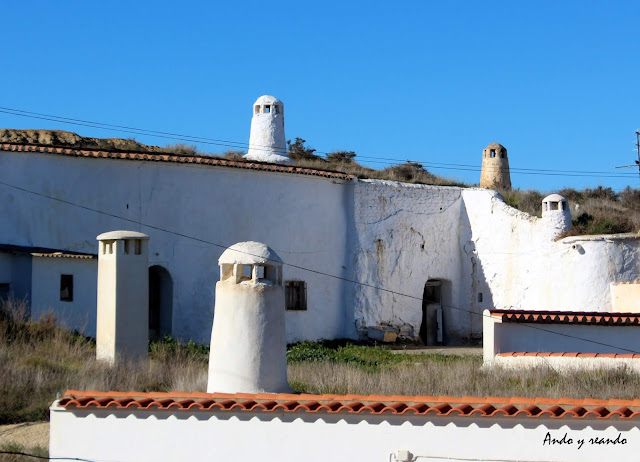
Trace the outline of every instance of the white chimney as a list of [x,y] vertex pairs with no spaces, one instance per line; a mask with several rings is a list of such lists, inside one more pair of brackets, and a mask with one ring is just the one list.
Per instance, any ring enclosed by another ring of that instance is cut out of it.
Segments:
[[265,95],[258,98],[254,104],[252,110],[253,114],[252,119],[248,153],[243,157],[248,160],[275,163],[291,163],[291,159],[287,155],[287,149],[284,128],[284,104],[278,99],[269,95]]
[[247,393],[270,392],[274,393],[291,392],[287,380],[286,360],[285,307],[284,288],[282,278],[282,261],[276,253],[264,244],[256,242],[243,242],[234,245],[225,251],[219,259],[221,278],[216,285],[214,318],[212,330],[207,392]]
[[114,363],[120,359],[129,358],[146,359],[148,355],[149,318],[148,313],[148,236],[142,233],[131,231],[115,231],[102,234],[97,237],[99,244],[98,270],[97,327],[97,359]]

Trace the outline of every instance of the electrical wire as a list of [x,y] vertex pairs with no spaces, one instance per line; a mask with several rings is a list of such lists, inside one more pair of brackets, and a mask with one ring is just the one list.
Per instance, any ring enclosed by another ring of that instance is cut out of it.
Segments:
[[[18,190],[96,213],[107,216],[180,237],[220,248],[226,250],[230,248],[230,246],[210,241],[160,227],[140,222],[136,220],[110,213],[62,199],[58,198],[0,181],[0,184]],[[418,300],[422,302],[422,298],[400,292],[377,285],[371,284],[309,268],[282,261],[282,262],[267,258],[267,259],[290,267],[339,280],[349,283],[374,289],[383,292],[411,299]],[[525,324],[521,324],[526,327],[537,330],[602,346],[613,348],[635,354],[640,354],[640,352],[611,344],[583,338]],[[492,316],[451,305],[444,305],[449,308],[475,315],[490,318]],[[256,255],[246,251],[233,249],[236,251],[251,256],[265,258],[262,256]]]
[[[144,129],[123,125],[110,124],[48,114],[0,106],[0,113],[22,117],[31,118],[107,130],[132,134],[156,137],[178,141],[199,143],[241,149],[249,149],[287,154],[287,150],[270,147],[265,145],[251,144],[244,142],[180,134],[171,132]],[[636,173],[619,173],[600,171],[559,170],[524,168],[513,167],[509,169],[512,174],[545,175],[552,176],[600,177],[611,178],[636,178]],[[482,171],[476,165],[466,164],[444,163],[425,161],[415,161],[406,159],[358,155],[358,159],[367,159],[368,162],[381,164],[396,165],[400,162],[410,162],[437,169],[460,171]],[[485,167],[485,171],[501,171],[501,167]],[[328,155],[332,153],[314,150],[315,153]]]
[[18,455],[35,458],[35,459],[50,460],[68,460],[86,462],[101,462],[94,460],[81,458],[69,457],[53,457],[43,456],[17,451],[10,451],[0,450],[0,454],[13,455]]

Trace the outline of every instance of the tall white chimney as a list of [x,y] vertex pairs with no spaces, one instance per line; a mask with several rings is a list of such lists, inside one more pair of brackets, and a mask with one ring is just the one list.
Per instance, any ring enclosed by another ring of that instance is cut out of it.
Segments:
[[97,359],[114,363],[120,359],[131,358],[144,359],[148,357],[149,320],[148,287],[148,235],[133,231],[114,231],[101,234],[96,238],[99,242],[98,269],[97,332]]
[[225,251],[219,259],[221,278],[216,285],[214,318],[212,331],[207,392],[246,393],[270,392],[274,393],[291,392],[287,380],[285,322],[285,302],[282,275],[282,261],[276,253],[264,244],[256,242],[243,242],[234,245]]

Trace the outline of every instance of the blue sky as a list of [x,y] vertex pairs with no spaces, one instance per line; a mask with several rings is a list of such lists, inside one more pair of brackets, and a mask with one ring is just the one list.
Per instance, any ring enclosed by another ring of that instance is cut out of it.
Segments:
[[[635,1],[563,1],[319,2],[244,2],[164,1],[59,2],[27,0],[3,4],[2,36],[4,69],[0,76],[0,106],[128,126],[248,143],[252,101],[262,94],[273,94],[285,102],[287,138],[301,137],[319,151],[354,150],[360,156],[480,166],[482,148],[496,140],[507,147],[512,168],[634,173],[612,167],[634,163],[635,129],[640,128],[640,9]],[[637,175],[624,177],[511,174],[514,187],[551,191],[563,187],[610,186],[616,189],[640,185]],[[65,129],[89,136],[132,136],[125,134],[0,114],[0,127]],[[475,184],[479,181],[479,171],[429,167],[433,173]],[[163,145],[172,141],[136,135],[140,142]],[[222,152],[224,147],[202,146],[203,151]]]

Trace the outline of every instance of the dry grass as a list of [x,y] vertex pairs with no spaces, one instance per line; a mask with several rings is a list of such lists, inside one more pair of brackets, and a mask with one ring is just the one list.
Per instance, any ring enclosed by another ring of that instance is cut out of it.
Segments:
[[27,456],[16,454],[5,454],[0,453],[0,462],[28,462],[40,459],[47,459],[49,454],[48,448],[37,446],[25,446],[17,444],[13,444],[8,444],[0,445],[0,451],[10,453],[18,453],[29,454],[38,457]]
[[480,357],[458,357],[445,362],[440,358],[412,363],[405,362],[372,370],[349,364],[324,361],[314,363],[304,362],[288,364],[289,382],[296,390],[309,393],[352,394],[455,396],[507,396],[561,398],[607,398],[634,399],[640,394],[640,378],[637,374],[621,370],[614,371],[606,370],[560,373],[546,366],[519,371],[500,368],[482,369]]
[[26,319],[27,308],[24,302],[10,300],[0,308],[0,424],[48,419],[48,407],[58,395],[68,389],[78,389],[82,390],[201,391],[206,388],[206,375],[207,355],[199,348],[174,342],[162,342],[151,345],[151,361],[142,363],[130,362],[111,367],[95,359],[95,342],[78,335],[55,328],[55,321],[52,317],[44,318],[36,322]]
[[[289,382],[297,392],[348,394],[380,394],[476,396],[501,396],[597,398],[633,398],[640,395],[640,375],[623,369],[560,373],[550,368],[538,368],[526,370],[483,369],[481,357],[474,356],[454,356],[394,354],[387,349],[335,341],[320,343],[307,342],[290,347],[287,354]],[[151,343],[149,362],[130,362],[111,367],[95,360],[95,342],[55,327],[55,320],[50,317],[34,322],[25,317],[27,306],[23,302],[10,301],[0,307],[0,424],[47,420],[49,406],[59,394],[68,389],[130,391],[206,391],[208,347],[191,343],[181,344],[173,340]]]

